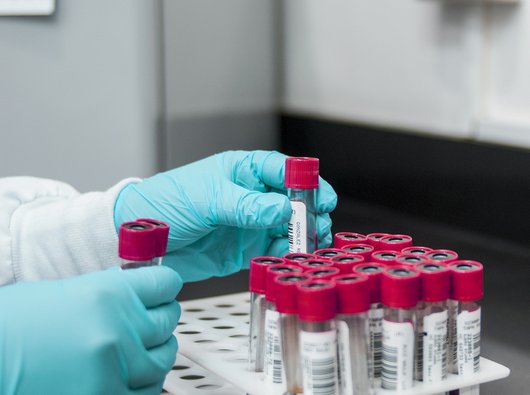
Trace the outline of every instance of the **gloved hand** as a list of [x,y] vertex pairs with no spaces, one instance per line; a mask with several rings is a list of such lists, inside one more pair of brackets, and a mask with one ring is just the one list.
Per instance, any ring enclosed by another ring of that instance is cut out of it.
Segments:
[[165,267],[148,267],[131,270],[120,270],[116,268],[64,280],[29,283],[20,283],[0,288],[0,394],[52,394],[56,395],[87,394],[110,394],[159,395],[165,376],[174,363],[177,350],[177,342],[172,334],[180,316],[180,307],[174,298],[181,288],[182,282],[177,272]]
[[[258,151],[230,151],[215,155],[176,169],[155,175],[137,184],[130,184],[121,191],[116,202],[114,217],[117,229],[122,222],[148,217],[162,220],[170,224],[169,240],[164,263],[177,270],[185,281],[194,281],[235,272],[248,265],[250,258],[261,255],[281,256],[288,251],[287,224],[291,215],[291,209],[284,185],[285,155],[276,152]],[[331,222],[329,214],[336,206],[337,196],[330,185],[321,178],[318,193],[318,205],[317,232],[320,248],[331,244]]]

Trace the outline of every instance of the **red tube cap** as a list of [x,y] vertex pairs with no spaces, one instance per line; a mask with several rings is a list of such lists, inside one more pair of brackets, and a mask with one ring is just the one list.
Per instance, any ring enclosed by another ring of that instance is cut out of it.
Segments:
[[119,249],[118,253],[120,258],[133,261],[145,261],[150,260],[155,257],[156,239],[156,231],[154,226],[150,224],[134,221],[121,223],[119,230]]
[[299,262],[299,266],[304,272],[310,270],[318,268],[328,268],[333,267],[330,261],[329,260],[319,259],[310,259],[303,261]]
[[381,289],[382,303],[386,306],[396,308],[412,308],[416,306],[419,300],[420,294],[420,274],[412,268],[403,266],[394,266],[386,269],[383,273],[381,281]]
[[449,263],[458,260],[458,255],[455,251],[442,249],[431,250],[428,254],[425,255],[432,261],[434,261],[438,263]]
[[377,250],[381,249],[380,246],[380,240],[384,237],[391,235],[387,233],[371,233],[367,235],[367,243],[373,246],[374,246],[375,250]]
[[364,258],[360,255],[347,254],[349,255],[343,255],[335,257],[329,260],[332,265],[340,270],[341,274],[351,274],[353,267],[357,264],[364,262]]
[[370,307],[370,281],[368,276],[350,273],[350,274],[336,276],[333,280],[335,283],[337,291],[338,305],[338,314],[356,314],[366,312]]
[[313,253],[316,257],[316,259],[325,259],[329,260],[334,257],[347,254],[346,252],[340,249],[336,248],[325,248],[317,250]]
[[278,312],[286,314],[298,314],[297,297],[297,283],[306,281],[310,279],[310,277],[302,274],[294,273],[292,274],[283,274],[274,278],[274,284],[276,295],[276,308]]
[[298,308],[299,318],[304,321],[310,321],[314,322],[323,321],[334,319],[337,309],[337,301],[336,288],[334,282],[318,279],[312,279],[305,282],[298,283],[297,288]]
[[401,265],[407,266],[411,266],[413,267],[417,265],[424,264],[428,263],[432,261],[426,257],[416,254],[405,254],[401,253],[395,258],[396,264]]
[[418,265],[414,268],[420,273],[421,289],[421,300],[428,302],[437,302],[447,300],[450,295],[450,271],[446,265],[432,262]]
[[262,294],[265,294],[266,290],[266,270],[268,266],[273,265],[277,265],[285,263],[283,259],[281,258],[265,256],[251,258],[250,265],[249,288],[251,292]]
[[460,260],[450,263],[449,266],[451,277],[451,299],[459,301],[475,301],[481,299],[483,296],[483,268],[482,264],[476,261],[468,260]]
[[408,235],[396,234],[392,234],[381,238],[379,246],[382,250],[391,250],[400,252],[404,248],[412,246],[413,242],[412,237]]
[[155,245],[156,243],[155,257],[161,257],[165,255],[167,247],[170,228],[168,224],[162,221],[153,219],[145,218],[141,218],[136,221],[150,224],[155,227],[156,235],[156,240]]
[[288,253],[283,256],[283,260],[284,259],[286,264],[289,264],[298,265],[300,261],[302,261],[310,259],[314,259],[316,257],[312,254],[302,253]]
[[346,245],[358,242],[361,243],[366,243],[366,236],[358,233],[350,232],[339,232],[334,235],[333,244],[334,247],[339,249]]
[[274,279],[280,275],[289,274],[302,274],[302,269],[295,265],[279,264],[277,265],[269,265],[266,269],[266,280],[265,289],[266,287],[265,297],[267,301],[274,302],[276,301],[276,293]]
[[304,272],[304,274],[316,279],[327,279],[329,280],[339,275],[340,274],[340,270],[338,268],[334,267],[326,267],[324,268],[320,268],[309,270]]
[[319,159],[310,157],[292,157],[286,159],[285,170],[285,181],[284,183],[286,188],[309,189],[313,189],[318,188],[319,180]]
[[353,266],[353,273],[365,275],[369,278],[370,292],[370,303],[381,303],[381,280],[383,271],[388,267],[384,264],[373,262],[366,262]]
[[363,243],[353,243],[355,244],[350,244],[343,247],[342,246],[342,250],[350,254],[360,255],[364,257],[365,261],[370,259],[371,256],[375,249],[372,245]]
[[402,252],[400,253],[407,254],[423,255],[432,251],[433,249],[429,247],[419,246],[410,246],[412,247],[407,247],[400,251]]
[[371,260],[375,262],[383,263],[390,266],[391,265],[395,265],[396,263],[396,259],[399,254],[398,252],[389,250],[380,250],[373,253],[372,252]]

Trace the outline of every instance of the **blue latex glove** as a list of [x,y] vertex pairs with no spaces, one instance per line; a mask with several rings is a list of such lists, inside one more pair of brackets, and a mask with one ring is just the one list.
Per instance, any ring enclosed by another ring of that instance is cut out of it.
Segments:
[[131,270],[112,269],[65,280],[21,283],[0,288],[0,393],[5,395],[18,394],[81,394],[126,394],[137,395],[160,394],[164,378],[174,363],[177,350],[177,342],[172,333],[180,316],[180,308],[175,298],[182,285],[181,277],[174,271],[165,267],[150,267]]
[[[142,217],[148,217],[162,220],[170,224],[169,242],[164,263],[178,271],[186,282],[230,274],[248,266],[250,258],[261,255],[281,256],[288,251],[287,228],[286,224],[291,216],[291,209],[284,185],[284,169],[286,156],[277,152],[263,151],[230,151],[215,155],[176,169],[155,175],[137,184],[128,185],[120,194],[115,205],[115,223],[117,228],[123,222]],[[320,247],[327,247],[331,242],[331,222],[329,214],[336,206],[337,196],[330,185],[321,178],[318,193],[318,206],[317,231]]]

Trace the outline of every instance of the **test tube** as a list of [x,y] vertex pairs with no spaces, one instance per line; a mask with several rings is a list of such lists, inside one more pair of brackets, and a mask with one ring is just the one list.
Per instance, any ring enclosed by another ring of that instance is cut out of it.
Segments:
[[447,303],[450,291],[450,272],[446,265],[435,263],[423,263],[414,267],[420,273],[421,291],[421,299],[417,307],[417,331],[415,376],[416,380],[428,383],[436,383],[446,379],[447,375],[447,352],[448,348],[447,337],[448,316]]
[[311,253],[317,249],[318,239],[316,235],[316,219],[317,213],[316,208],[317,190],[319,182],[319,162],[318,158],[303,157],[292,157],[286,159],[285,172],[285,185],[288,197],[291,203],[292,214],[288,224],[289,250],[290,253]]
[[265,381],[269,387],[270,392],[277,394],[283,394],[285,386],[285,380],[283,368],[282,355],[280,340],[279,321],[280,315],[276,308],[276,291],[274,279],[280,275],[285,274],[299,274],[303,271],[298,266],[282,264],[267,266],[266,273],[265,333],[265,347],[264,365]]
[[168,224],[162,221],[153,219],[145,218],[141,218],[136,220],[139,222],[146,223],[153,225],[155,227],[156,235],[156,240],[155,242],[156,246],[155,253],[155,257],[153,260],[153,265],[161,265],[167,248],[169,232],[170,228]]
[[323,268],[319,268],[306,271],[303,273],[314,279],[323,279],[330,280],[340,274],[340,270],[338,268],[334,267],[325,267]]
[[366,238],[367,244],[373,245],[376,251],[380,249],[380,241],[382,238],[391,235],[388,233],[369,233]]
[[328,268],[333,267],[332,263],[328,260],[318,259],[308,259],[310,260],[300,261],[298,265],[304,272],[310,270],[320,268]]
[[382,388],[392,390],[403,390],[411,388],[413,383],[414,367],[415,323],[415,308],[419,300],[420,274],[412,268],[401,266],[395,266],[386,269],[383,273],[381,285],[382,297],[384,308],[383,331],[382,380]]
[[297,285],[298,312],[301,323],[300,340],[300,348],[302,363],[303,391],[304,395],[336,395],[338,391],[337,346],[337,338],[335,320],[337,305],[337,300],[335,283],[325,280],[308,280]]
[[369,343],[368,312],[370,308],[370,292],[369,277],[362,275],[350,274],[335,276],[334,281],[337,289],[338,307],[336,319],[338,342],[339,378],[340,391],[341,395],[366,395],[373,392],[373,381],[370,377],[369,370]]
[[396,259],[399,254],[399,252],[388,250],[379,250],[372,253],[371,260],[371,261],[385,264],[389,266],[397,264],[396,263]]
[[426,254],[427,258],[438,263],[444,263],[446,264],[458,260],[458,255],[455,251],[443,249],[435,249]]
[[383,306],[381,302],[381,280],[382,274],[387,266],[381,263],[369,262],[354,265],[353,273],[365,275],[369,278],[370,294],[370,309],[368,313],[369,325],[369,336],[370,340],[369,345],[369,362],[370,376],[377,378],[381,377],[382,363],[382,322],[384,313]]
[[[469,260],[458,260],[449,264],[451,280],[451,291],[450,298],[456,307],[453,315],[449,315],[449,328],[453,328],[453,336],[451,347],[451,372],[465,376],[472,375],[480,370],[480,343],[481,321],[481,309],[479,301],[483,296],[483,267],[481,263]],[[460,390],[460,394],[479,394],[479,386],[475,385]]]
[[414,267],[414,266],[427,263],[432,262],[431,260],[424,256],[416,254],[404,253],[400,253],[395,259],[395,261],[397,265],[411,266]]
[[133,221],[121,224],[119,230],[119,256],[122,260],[121,269],[129,269],[153,265],[153,259],[155,255],[156,231],[154,226],[150,224]]
[[343,255],[335,257],[329,260],[332,265],[340,270],[341,274],[350,274],[354,266],[360,263],[364,262],[364,258],[360,255],[347,255]]
[[297,293],[296,284],[310,279],[305,274],[284,274],[274,278],[276,297],[276,308],[280,315],[280,332],[282,357],[285,374],[285,378],[287,395],[303,394],[302,373],[299,345],[300,322],[298,318]]
[[339,232],[334,235],[333,244],[333,248],[342,248],[343,246],[357,242],[362,243],[366,243],[366,236],[358,233],[350,232]]
[[413,245],[413,241],[412,237],[408,235],[398,234],[391,234],[380,239],[379,244],[379,248],[383,250],[391,250],[399,252],[404,248],[409,247]]
[[346,245],[342,247],[342,250],[349,254],[362,255],[365,260],[366,261],[370,260],[372,254],[374,253],[375,249],[373,246],[365,243],[356,243],[352,244]]
[[421,246],[410,246],[412,247],[407,247],[401,250],[401,253],[406,254],[424,255],[432,251],[433,249],[429,247]]
[[249,352],[248,363],[250,371],[263,372],[264,366],[265,326],[265,316],[266,310],[265,301],[266,285],[266,270],[268,266],[284,264],[284,260],[280,258],[263,256],[252,258],[250,264],[249,288],[251,295],[251,302],[249,334]]
[[286,264],[290,264],[297,265],[302,261],[316,258],[313,254],[301,253],[288,253],[283,256],[283,260],[284,259]]
[[347,253],[341,249],[335,248],[322,248],[324,249],[319,249],[317,250],[313,253],[317,259],[326,259],[330,260],[332,258],[337,256],[346,255]]

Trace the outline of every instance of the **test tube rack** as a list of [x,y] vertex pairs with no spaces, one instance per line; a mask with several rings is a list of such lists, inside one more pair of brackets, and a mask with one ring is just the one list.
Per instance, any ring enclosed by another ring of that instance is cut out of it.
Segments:
[[[165,389],[175,395],[190,395],[203,394],[222,395],[271,395],[261,373],[250,372],[247,367],[250,300],[248,292],[227,295],[181,302],[182,314],[180,322],[174,333],[179,343],[179,351],[176,364],[168,375],[164,384]],[[440,383],[430,384],[415,382],[411,389],[400,391],[377,390],[377,395],[424,395],[441,393],[492,381],[507,377],[510,371],[507,367],[482,357],[480,371],[472,376],[466,377],[450,374],[447,379]]]

